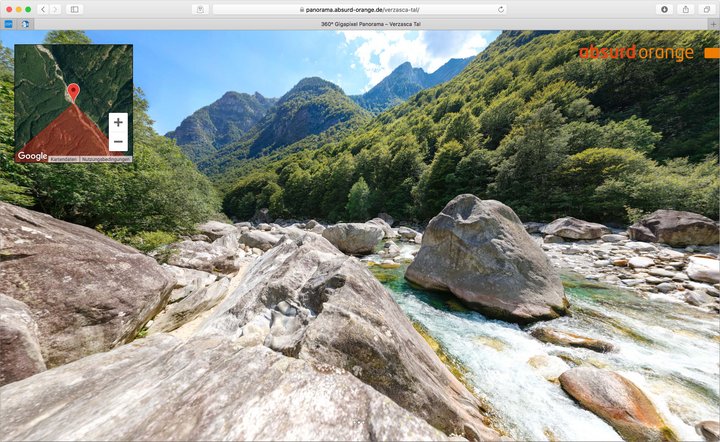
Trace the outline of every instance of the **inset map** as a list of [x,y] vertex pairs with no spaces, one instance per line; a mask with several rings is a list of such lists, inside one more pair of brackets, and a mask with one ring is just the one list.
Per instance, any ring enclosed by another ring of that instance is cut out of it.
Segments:
[[133,45],[15,45],[15,162],[132,162],[133,61]]

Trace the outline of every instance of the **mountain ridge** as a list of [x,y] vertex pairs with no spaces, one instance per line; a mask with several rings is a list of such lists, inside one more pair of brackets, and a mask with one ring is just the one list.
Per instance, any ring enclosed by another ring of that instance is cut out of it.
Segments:
[[415,94],[421,91],[450,80],[460,73],[475,57],[464,58],[453,58],[431,73],[427,73],[423,68],[413,67],[411,63],[406,61],[396,68],[386,77],[364,94],[350,96],[354,101],[364,108],[375,113],[379,113],[405,101]]

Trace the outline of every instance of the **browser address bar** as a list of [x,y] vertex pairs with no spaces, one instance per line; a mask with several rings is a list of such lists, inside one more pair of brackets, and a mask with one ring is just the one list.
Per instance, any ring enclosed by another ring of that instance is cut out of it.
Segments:
[[218,15],[330,15],[334,16],[343,15],[391,15],[395,14],[422,15],[503,15],[507,13],[507,4],[435,4],[431,5],[423,4],[404,4],[382,6],[371,5],[338,6],[326,5],[300,5],[278,4],[214,4],[212,10],[213,14]]

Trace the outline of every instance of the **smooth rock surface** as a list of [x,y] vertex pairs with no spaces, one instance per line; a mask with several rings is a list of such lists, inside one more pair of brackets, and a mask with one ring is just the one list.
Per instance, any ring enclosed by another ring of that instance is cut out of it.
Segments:
[[565,239],[580,240],[600,239],[603,235],[611,233],[610,229],[601,224],[589,222],[570,217],[565,217],[553,221],[542,229],[543,233],[547,235],[553,235],[561,237]]
[[165,271],[169,272],[175,279],[175,283],[174,288],[181,288],[194,283],[205,285],[213,282],[217,279],[216,275],[210,273],[192,269],[169,265],[170,264],[163,264],[162,267]]
[[263,251],[266,251],[275,246],[280,241],[280,236],[264,231],[253,230],[253,231],[244,232],[240,238],[240,242],[252,248],[257,248]]
[[192,241],[186,240],[170,246],[171,252],[168,260],[168,264],[176,266],[210,272],[216,271],[222,273],[231,273],[237,271],[240,265],[236,251],[223,247],[200,241]]
[[664,243],[676,247],[681,247],[695,245],[707,245],[718,244],[720,237],[720,230],[717,223],[705,216],[690,212],[670,210],[658,210],[640,220],[627,229],[631,239],[640,241]]
[[534,368],[542,377],[549,381],[554,382],[558,381],[559,376],[570,368],[567,363],[557,356],[541,355],[537,355],[532,357],[528,360],[528,364]]
[[221,222],[217,221],[210,221],[203,223],[196,226],[196,229],[207,236],[212,242],[224,236],[229,234],[236,233],[237,229],[234,225]]
[[340,223],[329,227],[322,232],[322,236],[345,254],[356,255],[362,255],[372,253],[374,249],[384,236],[384,232],[382,228],[376,225],[360,223]]
[[284,356],[265,347],[241,348],[229,340],[216,336],[193,338],[186,342],[166,334],[159,334],[102,354],[95,355],[1,388],[0,419],[3,423],[2,440],[376,440],[446,440],[444,435],[345,371],[323,364],[313,365],[303,360]]
[[105,351],[132,340],[145,323],[163,308],[175,283],[174,278],[152,259],[91,229],[58,220],[50,216],[0,202],[0,253],[3,259],[0,265],[0,292],[27,305],[38,327],[38,335],[44,361],[48,368],[64,364],[93,353]]
[[720,260],[708,257],[700,256],[690,256],[688,259],[688,265],[686,271],[689,278],[693,280],[715,284],[720,283]]
[[423,236],[423,243],[413,263],[408,267],[405,276],[409,281],[427,289],[451,292],[470,306],[488,316],[523,323],[555,318],[566,312],[567,303],[560,278],[541,248],[525,230],[519,219],[511,209],[498,201],[490,200],[482,201],[473,195],[465,194],[457,197],[447,204],[441,213],[431,220]]
[[667,426],[651,402],[643,392],[629,380],[614,372],[600,369],[585,367],[579,367],[568,370],[559,377],[560,385],[569,395],[586,408],[607,421],[624,439],[632,441],[661,441],[678,440]]
[[0,296],[0,386],[29,377],[46,369],[38,339],[38,327],[32,317],[29,308],[23,303],[1,294]]
[[153,334],[163,332],[170,332],[195,319],[202,313],[210,309],[221,302],[227,294],[230,283],[230,279],[226,277],[218,281],[190,292],[187,296],[177,302],[167,305],[165,309],[154,318],[152,326],[148,330],[148,334]]
[[393,229],[389,223],[380,218],[375,218],[366,222],[366,224],[374,225],[379,227],[383,229],[384,235],[384,239],[393,239],[399,236],[397,232]]
[[604,353],[614,350],[614,346],[610,343],[600,340],[577,335],[572,333],[564,332],[543,326],[533,329],[530,334],[537,339],[543,342],[562,346],[586,348],[595,351]]
[[641,268],[641,269],[650,267],[654,265],[654,261],[652,258],[639,256],[640,257],[633,257],[628,260],[628,266],[632,268]]
[[233,337],[240,346],[264,345],[278,352],[316,364],[325,364],[345,370],[440,430],[477,439],[497,438],[497,434],[485,427],[479,412],[481,404],[448,370],[418,333],[387,291],[361,262],[341,253],[324,238],[309,233],[299,240],[286,240],[261,257],[248,272],[243,282],[207,319],[199,332]]
[[702,421],[695,425],[696,433],[701,436],[702,436],[705,441],[710,442],[720,442],[720,422],[716,421]]

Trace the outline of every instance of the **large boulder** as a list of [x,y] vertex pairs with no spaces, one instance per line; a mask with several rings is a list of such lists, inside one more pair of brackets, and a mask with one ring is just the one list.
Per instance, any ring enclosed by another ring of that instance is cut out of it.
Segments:
[[21,302],[0,294],[0,356],[0,386],[31,376],[46,369],[38,339],[38,328],[27,306]]
[[261,250],[266,251],[275,246],[280,239],[280,236],[264,231],[256,230],[252,230],[243,233],[240,238],[240,242],[252,248],[256,248]]
[[384,239],[392,239],[398,237],[398,233],[392,229],[391,225],[382,219],[380,218],[375,218],[366,222],[366,224],[374,225],[379,227],[383,230],[384,234]]
[[1,440],[447,440],[444,435],[345,371],[328,365],[313,365],[303,360],[284,356],[265,347],[240,348],[232,341],[216,336],[193,338],[186,342],[166,334],[159,334],[102,354],[94,355],[1,388],[0,420],[3,424]]
[[441,213],[431,220],[425,232],[420,250],[412,264],[408,267],[405,276],[409,281],[427,289],[451,292],[467,304],[488,316],[522,323],[555,318],[565,313],[568,305],[560,278],[541,248],[525,230],[517,215],[507,206],[495,200],[481,200],[473,195],[465,194],[457,197],[448,203]]
[[217,221],[209,221],[204,223],[203,223],[196,226],[196,230],[204,234],[212,241],[216,240],[226,235],[232,234],[237,232],[237,228],[233,225]]
[[632,441],[660,441],[677,440],[676,436],[663,420],[647,396],[634,383],[614,372],[595,368],[583,367],[577,367],[564,372],[559,378],[562,388],[573,398],[583,406],[608,422],[624,439]]
[[591,240],[601,238],[603,235],[612,233],[609,228],[601,224],[589,222],[570,217],[564,217],[554,221],[542,228],[542,232],[547,235],[554,235],[565,239],[580,240]]
[[689,278],[693,280],[715,284],[720,283],[720,260],[707,256],[690,256],[688,259],[688,263],[686,271]]
[[58,220],[47,215],[0,202],[0,254],[2,261],[0,268],[0,292],[27,305],[38,327],[38,335],[44,361],[48,367],[64,364],[93,353],[105,351],[132,340],[145,323],[163,308],[175,283],[173,277],[162,269],[154,260],[91,229]]
[[377,245],[384,237],[384,230],[380,227],[376,225],[364,223],[340,223],[329,227],[322,232],[322,236],[344,253],[354,255],[371,254]]
[[720,230],[716,222],[702,215],[690,212],[671,210],[657,210],[639,221],[628,228],[630,238],[639,241],[664,243],[674,247],[682,247],[690,245],[707,245],[718,244],[720,237]]
[[241,260],[237,251],[202,241],[196,241],[187,240],[170,245],[170,253],[167,262],[171,265],[208,272],[232,273],[238,270],[241,265]]
[[296,240],[286,240],[262,256],[248,272],[242,284],[220,305],[201,327],[199,334],[231,336],[242,346],[263,345],[280,353],[310,362],[315,366],[323,365],[347,371],[409,411],[448,434],[454,433],[473,439],[497,439],[497,434],[485,427],[480,413],[481,403],[450,372],[418,333],[387,291],[358,259],[343,255],[325,239],[312,233]]

